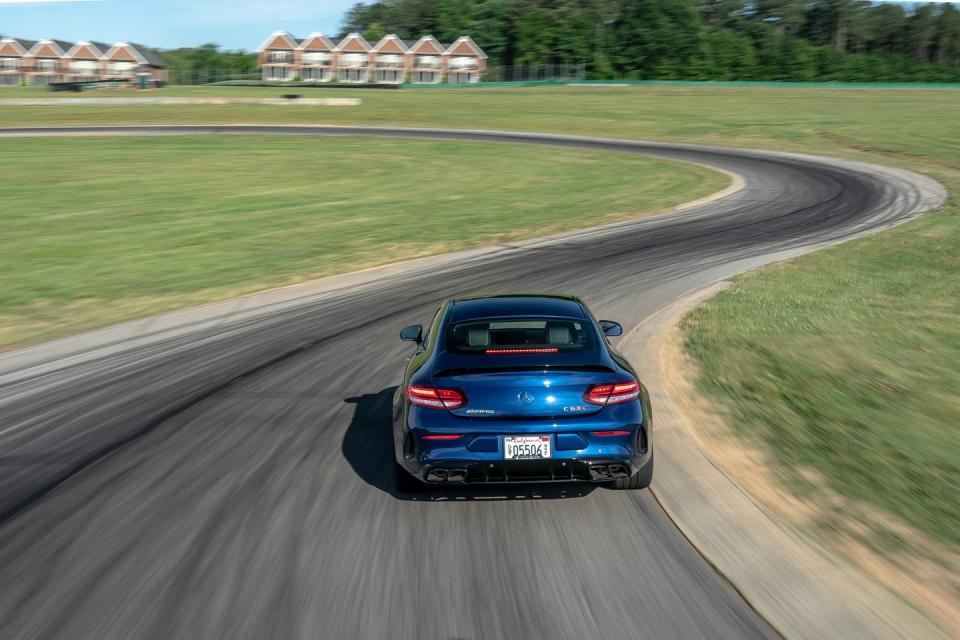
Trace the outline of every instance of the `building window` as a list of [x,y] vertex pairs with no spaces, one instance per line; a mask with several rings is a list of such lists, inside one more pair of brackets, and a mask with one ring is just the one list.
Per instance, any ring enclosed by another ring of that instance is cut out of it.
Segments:
[[305,68],[302,73],[302,79],[305,81],[325,81],[329,80],[330,69],[321,68]]
[[441,75],[439,72],[427,71],[418,71],[413,74],[413,83],[437,83],[441,80]]
[[347,69],[338,74],[338,79],[344,82],[350,82],[361,83],[366,82],[368,76],[366,70],[354,69]]
[[331,54],[327,52],[309,52],[303,54],[302,61],[304,65],[310,65],[329,64],[331,59]]
[[19,66],[19,58],[0,58],[0,69],[7,71],[13,71],[18,70]]
[[451,71],[448,80],[451,83],[457,84],[476,83],[479,81],[479,76],[477,73],[469,71]]
[[111,62],[108,66],[108,74],[113,76],[124,77],[132,77],[134,69],[137,67],[135,62],[120,61],[122,62]]
[[288,51],[269,51],[269,58],[270,62],[277,63],[289,63],[292,59],[292,54]]
[[288,77],[288,67],[268,67],[268,78],[274,80],[286,80]]
[[403,56],[398,54],[386,54],[378,56],[378,65],[381,67],[390,67],[399,68],[403,66]]
[[426,68],[438,68],[440,65],[440,57],[432,55],[422,55],[416,57],[416,66]]
[[348,53],[340,55],[339,65],[345,67],[362,67],[367,65],[367,58],[366,54],[360,53]]
[[71,63],[70,68],[72,73],[90,75],[96,74],[99,68],[98,62],[91,60],[77,60],[72,62]]
[[475,58],[466,56],[461,56],[459,57],[455,57],[451,59],[449,64],[451,68],[462,69],[471,69],[476,67],[477,63]]
[[381,69],[376,72],[375,78],[377,83],[394,83],[392,84],[402,83],[404,74],[402,70],[386,69]]
[[57,71],[56,66],[56,60],[50,59],[38,59],[36,68],[38,72],[43,73],[54,73]]

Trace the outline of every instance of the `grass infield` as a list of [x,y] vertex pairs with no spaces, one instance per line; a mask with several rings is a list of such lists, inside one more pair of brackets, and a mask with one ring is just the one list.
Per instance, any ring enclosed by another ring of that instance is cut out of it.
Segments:
[[5,165],[0,217],[0,345],[21,344],[161,311],[389,262],[588,226],[660,210],[725,188],[730,178],[709,169],[631,155],[487,143],[376,139],[204,136],[200,137],[158,137],[0,139]]

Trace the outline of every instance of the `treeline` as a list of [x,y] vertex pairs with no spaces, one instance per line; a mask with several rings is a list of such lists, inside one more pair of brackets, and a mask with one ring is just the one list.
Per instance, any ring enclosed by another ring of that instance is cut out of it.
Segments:
[[162,50],[158,52],[166,65],[171,79],[200,77],[212,70],[228,70],[234,73],[252,73],[258,69],[257,54],[240,51],[222,51],[217,44],[208,43],[199,47]]
[[909,11],[899,4],[876,4],[846,0],[651,0],[379,0],[369,4],[355,4],[345,15],[342,32],[361,31],[371,40],[390,32],[412,40],[428,32],[445,42],[467,33],[488,53],[490,67],[546,64],[584,65],[588,78],[816,81],[960,81],[960,11],[954,5],[918,5]]

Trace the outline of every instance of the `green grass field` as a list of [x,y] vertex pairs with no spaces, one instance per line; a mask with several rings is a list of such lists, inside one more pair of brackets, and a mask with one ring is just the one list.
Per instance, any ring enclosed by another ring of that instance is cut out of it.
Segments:
[[392,261],[586,226],[660,210],[724,188],[730,179],[704,168],[623,154],[594,153],[486,143],[360,139],[247,138],[235,137],[0,139],[5,164],[0,213],[0,345],[21,344],[137,316]]
[[[863,146],[934,159],[960,154],[960,137],[955,132],[955,115],[960,104],[960,91],[951,89],[911,90],[734,87],[630,87],[573,87],[367,90],[357,89],[303,89],[294,91],[304,96],[361,98],[362,105],[333,107],[247,105],[39,107],[2,106],[4,97],[55,97],[62,95],[30,88],[0,88],[0,126],[57,124],[188,123],[305,123],[459,127],[528,130],[601,135],[629,138],[662,139],[820,151],[853,151]],[[171,87],[156,91],[108,90],[75,94],[84,97],[133,96],[278,97],[289,89],[234,87]]]
[[[739,278],[735,288],[709,303],[688,320],[688,349],[703,365],[702,388],[734,417],[739,434],[769,451],[798,491],[807,495],[811,469],[841,495],[881,508],[947,544],[960,543],[960,503],[953,488],[960,485],[960,216],[955,195],[944,209],[894,231],[852,243]],[[0,126],[49,124],[255,122],[433,126],[548,131],[628,138],[697,142],[810,152],[901,166],[929,174],[960,194],[960,91],[952,90],[644,86],[623,88],[566,87],[375,91],[321,90],[304,95],[361,97],[359,107],[247,106],[141,107],[0,107]],[[157,95],[278,95],[283,89],[171,88]],[[35,169],[56,167],[61,158],[36,157]],[[37,142],[18,142],[32,155]],[[28,94],[17,89],[0,97]],[[609,177],[614,185],[623,178],[619,173]]]

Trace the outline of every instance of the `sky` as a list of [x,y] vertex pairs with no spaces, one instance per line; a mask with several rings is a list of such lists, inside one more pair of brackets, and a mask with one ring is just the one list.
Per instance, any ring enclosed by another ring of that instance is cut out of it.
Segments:
[[24,0],[0,0],[0,34],[35,40],[50,38],[70,41],[89,40],[106,42],[129,41],[159,48],[176,48],[214,42],[228,49],[255,50],[274,30],[286,30],[300,37],[318,31],[334,35],[338,32],[343,14],[356,0]]
[[355,0],[5,0],[0,0],[0,34],[31,39],[92,40],[106,42],[129,41],[159,48],[191,47],[212,41],[228,49],[255,50],[274,30],[285,30],[302,37],[318,31],[333,35],[338,32],[342,15]]

